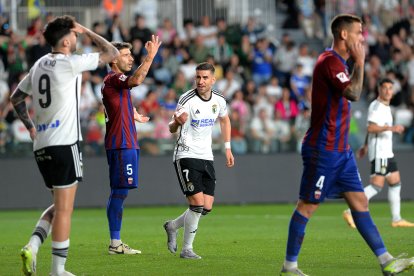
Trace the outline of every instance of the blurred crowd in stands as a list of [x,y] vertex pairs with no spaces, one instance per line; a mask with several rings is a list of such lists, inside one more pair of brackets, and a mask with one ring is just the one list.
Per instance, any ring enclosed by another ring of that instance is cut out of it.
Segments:
[[[125,26],[118,13],[89,27],[110,41],[127,41],[131,43],[136,68],[146,54],[144,46],[152,34],[158,35],[163,43],[144,84],[132,90],[133,101],[139,112],[152,118],[149,123],[136,125],[142,154],[156,155],[169,153],[173,150],[175,138],[168,130],[168,124],[180,95],[192,88],[196,64],[207,61],[215,65],[217,82],[214,87],[222,92],[228,103],[232,127],[232,149],[235,154],[292,152],[300,149],[301,140],[309,126],[312,73],[318,54],[330,45],[329,25],[326,18],[326,1],[278,1],[279,12],[286,17],[280,30],[282,34],[278,40],[271,38],[259,18],[251,16],[245,24],[228,24],[225,18],[211,18],[204,15],[199,22],[185,18],[183,32],[178,32],[170,18],[163,19],[157,29],[148,29],[143,14],[136,14],[135,21]],[[392,104],[396,122],[406,126],[404,134],[396,139],[408,145],[413,144],[414,132],[413,118],[414,106],[414,33],[412,29],[414,18],[413,2],[406,0],[367,0],[363,1],[337,0],[328,2],[336,13],[351,13],[360,15],[364,21],[363,31],[366,43],[365,89],[363,103],[366,111],[367,104],[376,97],[376,85],[379,79],[386,76],[394,81],[395,93]],[[0,156],[30,153],[31,142],[28,134],[9,103],[9,96],[19,81],[38,58],[50,51],[42,35],[42,27],[55,16],[50,13],[33,20],[24,35],[19,35],[9,27],[7,16],[0,16]],[[103,66],[95,71],[83,74],[80,108],[80,112],[84,141],[84,152],[88,155],[104,155],[105,116],[101,98],[102,80],[108,69]],[[95,51],[92,41],[83,35],[77,48],[80,54]],[[218,125],[213,134],[213,149],[217,151],[223,150]],[[365,130],[352,121],[351,135],[359,131],[365,136]],[[303,32],[302,39],[292,38],[291,30]],[[359,148],[361,140],[351,138],[351,146]]]

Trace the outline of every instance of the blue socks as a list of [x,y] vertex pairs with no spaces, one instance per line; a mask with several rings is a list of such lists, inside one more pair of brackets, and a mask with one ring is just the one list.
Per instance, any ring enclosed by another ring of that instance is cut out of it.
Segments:
[[305,229],[308,222],[308,219],[302,215],[296,210],[295,210],[291,218],[289,226],[289,232],[287,244],[286,255],[286,260],[292,262],[296,262],[299,254],[304,237],[305,233]]
[[377,228],[372,219],[369,212],[363,212],[351,211],[352,216],[354,220],[356,226],[359,232],[369,246],[376,256],[379,256],[387,251],[387,250],[379,233]]
[[123,203],[128,194],[129,189],[111,189],[111,193],[107,205],[107,216],[109,225],[110,235],[111,240],[115,239],[116,240],[120,240],[120,232],[122,224],[123,207]]

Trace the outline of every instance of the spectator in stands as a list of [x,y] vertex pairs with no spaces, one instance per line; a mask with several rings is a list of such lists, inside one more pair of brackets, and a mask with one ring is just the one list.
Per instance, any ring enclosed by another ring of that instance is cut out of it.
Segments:
[[303,68],[303,74],[310,80],[311,80],[315,63],[316,63],[316,58],[310,55],[309,51],[309,47],[307,43],[305,42],[301,44],[300,44],[298,52],[297,63],[298,64],[302,64]]
[[245,136],[246,126],[246,122],[241,118],[239,113],[238,110],[232,110],[230,114],[231,128],[231,146],[233,154],[239,155],[246,154],[247,152],[247,142]]
[[[146,97],[141,102],[139,106],[139,114],[143,114],[153,119],[157,112],[160,107],[159,103],[158,102],[158,96],[157,92],[153,90],[149,90],[147,93]],[[142,127],[141,125],[138,126]]]
[[308,89],[309,88],[311,83],[309,78],[304,74],[303,69],[303,65],[299,63],[298,63],[290,78],[290,86],[293,93],[292,94],[293,98],[296,102],[300,102],[304,98],[306,89]]
[[229,70],[233,72],[234,76],[234,77],[239,83],[243,84],[249,77],[249,73],[247,69],[248,68],[246,68],[240,64],[240,62],[239,58],[237,54],[232,54],[228,63],[224,66],[224,70],[226,71]]
[[377,84],[379,80],[385,76],[385,71],[378,56],[374,55],[371,55],[368,62],[365,66],[365,82],[366,92],[367,90],[366,96],[369,103],[377,97],[376,92],[377,94]]
[[250,124],[250,132],[252,140],[251,143],[253,153],[263,153],[276,152],[278,148],[277,144],[277,140],[275,138],[275,129],[273,121],[270,118],[266,108],[261,108],[256,115],[254,115]]
[[264,38],[257,40],[256,45],[253,51],[252,60],[251,70],[253,79],[257,85],[263,84],[268,82],[272,75],[272,62],[273,52],[269,45],[269,41]]
[[192,86],[190,82],[188,81],[187,80],[184,74],[181,70],[178,70],[171,87],[175,92],[178,98],[180,96],[187,91],[191,89]]
[[262,24],[257,22],[256,18],[252,16],[250,16],[247,21],[246,25],[242,28],[242,35],[246,35],[248,37],[250,44],[254,45],[260,39],[264,38],[265,34],[265,26]]
[[242,88],[242,89],[244,96],[245,101],[253,108],[254,104],[255,104],[255,100],[257,92],[257,87],[254,81],[252,80],[248,80],[244,85]]
[[239,46],[237,47],[235,51],[239,58],[240,62],[241,65],[247,68],[250,68],[251,66],[252,52],[253,54],[254,46],[250,43],[249,38],[247,34],[246,34],[241,37],[241,41]]
[[292,130],[293,128],[288,121],[282,119],[280,113],[276,111],[273,123],[274,125],[275,130],[274,134],[274,138],[276,141],[276,150],[279,152],[285,152],[290,151],[292,139],[291,140],[292,134]]
[[221,91],[223,95],[227,101],[231,100],[235,92],[241,89],[241,83],[240,83],[234,78],[234,74],[233,71],[229,70],[225,72],[225,78],[218,80],[215,85],[217,89],[217,90]]
[[146,25],[145,17],[140,14],[136,14],[135,17],[135,25],[130,28],[129,33],[129,37],[131,44],[136,39],[140,40],[143,46],[148,40],[149,42],[151,39],[152,32],[151,31]]
[[157,27],[156,35],[159,36],[165,48],[166,45],[167,47],[172,45],[174,39],[177,34],[177,32],[170,18],[164,18],[162,25],[158,28]]
[[274,108],[276,113],[280,113],[278,115],[281,119],[290,122],[292,126],[293,125],[296,117],[298,115],[299,111],[296,101],[291,98],[291,94],[288,87],[284,86],[282,89],[282,96],[280,100],[276,102],[275,106]]
[[274,104],[281,98],[282,94],[282,88],[279,84],[279,81],[277,77],[276,76],[272,76],[266,88],[266,93],[271,104]]
[[218,43],[214,45],[211,49],[210,53],[219,64],[224,67],[229,61],[233,53],[233,49],[232,48],[227,42],[224,34],[219,34],[218,37],[217,41]]
[[309,107],[305,107],[304,110],[303,108],[296,118],[293,130],[293,135],[296,141],[296,150],[299,154],[301,151],[302,145],[302,141],[306,134],[306,133],[310,126],[310,113],[311,115],[310,108],[310,104]]
[[108,26],[107,32],[107,36],[108,40],[112,41],[116,41],[121,42],[130,40],[129,39],[129,35],[127,29],[124,28],[122,24],[121,19],[118,14],[114,14],[116,15],[113,15],[111,23]]
[[297,62],[298,51],[295,45],[295,43],[291,38],[288,33],[283,34],[280,47],[277,50],[273,60],[275,68],[276,74],[278,77],[281,84],[282,85],[288,84],[290,79],[290,74],[293,70]]
[[23,73],[27,68],[26,52],[28,45],[25,39],[21,37],[14,32],[10,32],[9,40],[6,40],[1,46],[0,44],[2,50],[5,54],[6,62],[5,61],[6,69],[9,73],[8,78],[8,85],[13,88],[17,83],[17,79],[19,75]]
[[230,103],[230,109],[233,113],[233,111],[237,111],[238,113],[238,117],[244,125],[247,125],[251,118],[251,109],[249,105],[244,99],[243,93],[241,90],[237,90],[234,94],[232,99]]
[[[206,15],[203,15],[201,19],[201,24],[197,29],[198,35],[202,37],[203,39],[202,41],[205,46],[210,49],[211,48],[217,44],[217,26],[211,24],[210,17]],[[198,63],[197,59],[196,62]]]
[[28,67],[32,67],[32,66],[39,58],[48,53],[51,52],[51,47],[47,43],[43,35],[38,36],[38,43],[35,44],[27,49],[27,57]]
[[185,19],[183,24],[184,26],[183,30],[178,35],[180,39],[183,43],[185,46],[189,46],[192,42],[193,43],[198,33],[197,34],[197,30],[192,19]]
[[189,46],[189,52],[190,56],[194,59],[195,63],[200,63],[205,61],[210,54],[210,50],[206,45],[204,42],[204,36],[200,35],[198,35],[195,39],[194,43]]

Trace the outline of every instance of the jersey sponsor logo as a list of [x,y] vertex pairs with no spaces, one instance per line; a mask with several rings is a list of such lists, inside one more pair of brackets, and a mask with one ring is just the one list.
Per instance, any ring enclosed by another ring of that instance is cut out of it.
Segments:
[[192,126],[196,128],[199,128],[213,126],[215,122],[215,119],[204,119],[198,120],[192,119],[191,123],[191,127]]
[[347,75],[345,74],[347,73],[341,72],[337,74],[336,77],[343,83],[349,81],[349,79]]
[[212,106],[212,110],[213,114],[216,114],[217,110],[217,108],[218,108],[216,104],[213,104]]
[[124,81],[127,79],[127,76],[123,74],[119,76],[119,80]]
[[42,124],[38,124],[36,130],[37,128],[37,132],[47,131],[45,130],[49,129],[58,128],[60,124],[60,122],[61,121],[57,120],[55,122],[48,124],[44,123]]

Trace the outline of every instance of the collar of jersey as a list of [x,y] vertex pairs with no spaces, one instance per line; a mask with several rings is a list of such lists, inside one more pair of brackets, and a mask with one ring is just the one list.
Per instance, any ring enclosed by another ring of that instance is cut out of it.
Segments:
[[331,48],[327,48],[324,50],[332,52],[333,54],[339,58],[344,65],[348,65],[346,64],[346,60],[341,57],[336,51]]
[[213,93],[212,89],[211,91],[211,94],[209,99],[207,99],[207,100],[202,98],[199,94],[197,89],[195,89],[196,95],[203,101],[207,102],[211,100]]

